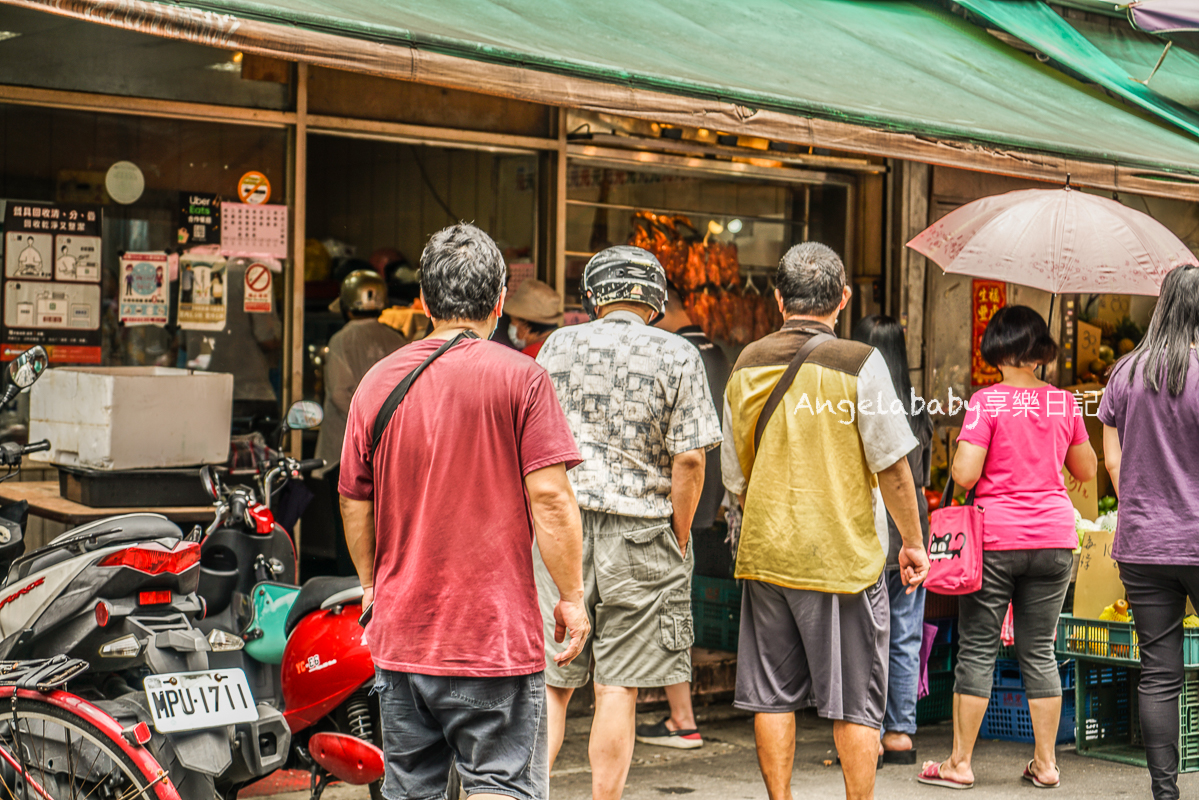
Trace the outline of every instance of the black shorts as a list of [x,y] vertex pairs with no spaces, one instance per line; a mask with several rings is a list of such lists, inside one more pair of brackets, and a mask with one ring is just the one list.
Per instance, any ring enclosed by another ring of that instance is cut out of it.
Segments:
[[882,725],[887,691],[890,619],[887,590],[881,580],[859,594],[835,594],[786,588],[750,579],[744,582],[734,707],[757,713],[785,713],[815,706],[819,716],[879,729]]
[[431,800],[444,798],[451,764],[455,758],[465,794],[485,793],[506,795],[524,800],[547,800],[549,783],[546,696],[543,674],[487,678],[430,676],[376,669],[375,693],[379,695],[386,769],[382,793],[389,800]]

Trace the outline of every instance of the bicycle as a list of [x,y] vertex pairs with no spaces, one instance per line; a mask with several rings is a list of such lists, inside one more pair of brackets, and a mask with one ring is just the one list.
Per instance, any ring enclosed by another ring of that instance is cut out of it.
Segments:
[[72,678],[88,669],[86,661],[59,656],[50,659],[0,662],[0,799],[15,800],[181,800],[165,772],[144,745],[150,740],[150,729],[144,721],[124,728],[103,710],[61,688]]

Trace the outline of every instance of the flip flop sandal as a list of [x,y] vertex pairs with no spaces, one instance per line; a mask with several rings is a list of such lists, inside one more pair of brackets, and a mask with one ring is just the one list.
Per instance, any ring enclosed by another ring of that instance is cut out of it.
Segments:
[[913,765],[918,763],[916,747],[906,750],[884,750],[882,757],[882,761],[887,764],[908,765]]
[[1029,781],[1037,788],[1044,788],[1051,789],[1060,787],[1060,769],[1059,772],[1059,777],[1057,781],[1053,783],[1047,783],[1040,781],[1032,770],[1034,761],[1030,760],[1022,776],[1023,779]]
[[970,789],[974,786],[973,782],[967,783],[946,778],[941,775],[942,762],[935,762],[929,764],[920,774],[917,779],[918,782],[923,784],[948,788],[958,790]]

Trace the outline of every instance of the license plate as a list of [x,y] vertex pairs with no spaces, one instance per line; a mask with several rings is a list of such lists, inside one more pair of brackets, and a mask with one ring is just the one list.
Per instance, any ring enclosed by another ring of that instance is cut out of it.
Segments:
[[217,727],[258,720],[258,711],[242,668],[232,668],[146,676],[144,684],[155,729],[161,734]]

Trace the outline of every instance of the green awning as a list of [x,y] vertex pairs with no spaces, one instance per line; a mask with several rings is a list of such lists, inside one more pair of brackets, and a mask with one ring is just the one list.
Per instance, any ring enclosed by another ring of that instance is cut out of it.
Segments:
[[[1199,113],[1162,93],[1132,78],[1146,78],[1165,44],[1152,49],[1152,60],[1142,74],[1132,74],[1130,61],[1147,55],[1138,47],[1132,48],[1132,39],[1113,35],[1097,36],[1123,53],[1124,63],[1119,63],[1041,0],[957,0],[963,6],[1046,55],[1132,103],[1194,135],[1199,137]],[[1193,83],[1185,94],[1194,95],[1198,89]],[[1094,36],[1100,26],[1091,26]]]
[[[1123,69],[1130,77],[1140,80],[1148,79],[1164,50],[1166,43],[1163,39],[1128,28],[1114,28],[1108,25],[1084,20],[1070,20],[1071,25]],[[1186,48],[1174,45],[1148,84],[1151,90],[1195,111],[1199,111],[1199,53]]]
[[[758,111],[795,117],[796,142],[815,119],[862,126],[826,146],[863,152],[888,152],[879,139],[894,133],[908,151],[934,147],[952,164],[955,152],[1017,151],[1044,165],[1042,155],[1140,170],[1199,175],[1199,141],[1002,43],[975,25],[926,3],[898,0],[752,0],[740,4],[710,0],[311,0],[187,0],[182,4],[129,0],[5,0],[22,6],[150,32],[322,63],[421,81],[418,53],[429,53],[443,77],[450,68],[502,94],[557,104],[648,116],[664,93],[689,102],[671,101],[674,118],[691,113],[702,124],[716,116],[727,117],[740,130],[751,129]],[[484,73],[480,62],[511,68],[502,87]],[[564,79],[556,82],[537,77],[549,73]],[[447,59],[465,67],[446,67]]]

